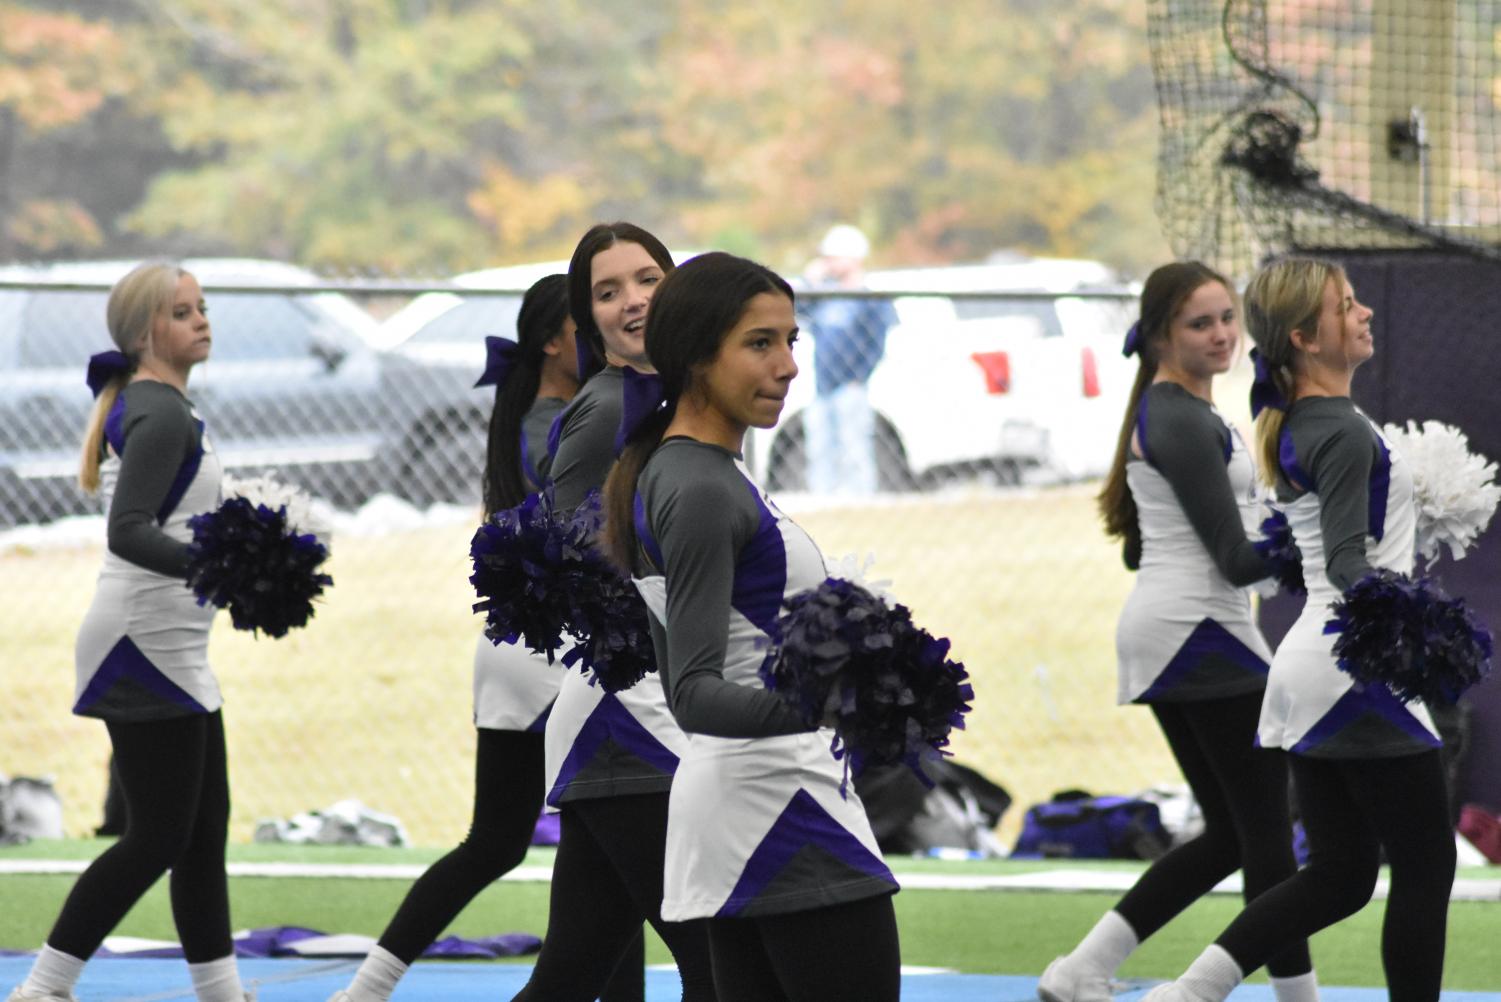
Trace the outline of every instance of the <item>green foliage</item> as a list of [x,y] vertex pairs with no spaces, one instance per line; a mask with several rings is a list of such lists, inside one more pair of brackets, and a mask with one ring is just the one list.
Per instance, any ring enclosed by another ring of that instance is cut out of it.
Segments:
[[879,262],[971,259],[1010,245],[1040,253],[1097,256],[1139,271],[1165,254],[1150,204],[1155,112],[1141,6],[1124,0],[1084,0],[1062,18],[1054,5],[1028,0],[949,0],[942,14],[906,0],[806,4],[785,0],[634,4],[568,0],[542,5],[523,0],[171,0],[131,6],[75,0],[72,14],[45,14],[43,0],[0,0],[0,17],[28,30],[0,31],[0,50],[33,54],[0,62],[0,108],[30,129],[103,127],[113,103],[164,136],[173,160],[142,163],[143,198],[104,205],[92,229],[56,190],[41,209],[0,202],[0,211],[37,251],[63,253],[89,241],[283,257],[335,269],[429,272],[566,255],[579,231],[601,218],[636,218],[679,246],[734,245],[786,267],[799,267],[829,222],[851,220],[873,234]]

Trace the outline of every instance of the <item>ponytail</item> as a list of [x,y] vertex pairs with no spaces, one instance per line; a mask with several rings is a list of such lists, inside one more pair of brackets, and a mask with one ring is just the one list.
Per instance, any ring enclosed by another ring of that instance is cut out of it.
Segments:
[[522,422],[535,401],[541,379],[541,358],[521,355],[502,384],[498,386],[489,424],[485,467],[482,487],[484,505],[487,514],[518,506],[537,486],[528,484],[522,469],[521,454]]
[[1182,261],[1159,266],[1147,277],[1141,296],[1139,317],[1126,337],[1125,353],[1138,355],[1139,368],[1129,396],[1118,438],[1113,462],[1097,500],[1107,535],[1123,538],[1125,565],[1134,571],[1139,565],[1142,547],[1137,507],[1130,490],[1126,474],[1139,408],[1158,371],[1160,354],[1169,341],[1172,321],[1197,289],[1211,282],[1218,283],[1234,295],[1233,286],[1219,273],[1197,261]]
[[[149,260],[135,267],[112,286],[106,307],[106,326],[116,349],[125,357],[115,356],[117,365],[135,367],[141,344],[153,336],[156,317],[170,308],[178,279],[186,273],[176,262],[165,260]],[[121,392],[130,380],[130,371],[118,371],[101,385],[93,381],[92,363],[103,356],[97,356],[91,361],[90,386],[98,390],[97,398],[84,432],[81,449],[78,482],[85,492],[92,494],[98,491],[100,483],[100,465],[105,449],[105,424]]]
[[564,274],[551,274],[536,281],[525,293],[517,315],[515,343],[496,337],[486,339],[487,367],[477,386],[495,384],[496,394],[489,423],[482,494],[486,514],[517,506],[541,484],[530,485],[522,467],[521,448],[523,422],[538,395],[546,358],[545,347],[562,335],[568,313],[568,280]]
[[81,451],[78,484],[85,493],[96,494],[100,486],[100,466],[105,446],[105,423],[121,392],[130,379],[128,375],[122,374],[111,379],[102,390],[95,402],[85,429]]
[[625,574],[632,575],[636,573],[635,560],[640,543],[635,521],[635,502],[641,472],[661,441],[676,412],[676,397],[644,419],[632,434],[607,477],[603,490],[603,504],[605,519],[603,539],[606,555]]
[[[1294,366],[1299,354],[1291,336],[1294,331],[1316,332],[1326,286],[1331,282],[1341,285],[1346,276],[1340,265],[1320,259],[1304,257],[1288,257],[1267,264],[1252,277],[1244,297],[1247,328],[1262,358],[1273,385],[1283,401],[1291,403],[1295,398]],[[1273,488],[1286,479],[1282,474],[1280,460],[1280,439],[1287,411],[1273,404],[1262,408],[1255,425],[1256,453],[1260,463],[1260,476]]]
[[1136,424],[1136,415],[1142,399],[1155,378],[1157,367],[1154,351],[1142,345],[1138,371],[1130,392],[1111,467],[1097,500],[1107,536],[1123,538],[1127,566],[1134,570],[1138,564],[1141,551],[1141,539],[1136,503],[1127,483],[1126,468]]

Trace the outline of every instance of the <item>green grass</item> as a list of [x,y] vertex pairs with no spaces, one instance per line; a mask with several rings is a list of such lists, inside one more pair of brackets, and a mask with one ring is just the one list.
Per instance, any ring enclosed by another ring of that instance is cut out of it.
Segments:
[[[1099,533],[1090,486],[1027,492],[909,496],[797,515],[829,556],[874,553],[873,577],[891,579],[894,591],[932,631],[949,637],[974,678],[977,696],[967,729],[955,736],[954,753],[1009,788],[1018,806],[1003,823],[1003,838],[1013,838],[1023,808],[1069,786],[1120,793],[1181,779],[1147,710],[1115,706],[1114,623],[1131,583],[1114,546]],[[233,795],[232,839],[246,841],[258,818],[285,817],[351,796],[401,819],[416,844],[448,845],[467,830],[472,794],[471,664],[477,633],[467,567],[468,525],[457,525],[368,538],[335,538],[330,569],[337,582],[308,628],[277,642],[238,633],[221,618],[213,633],[209,655],[223,686]],[[100,723],[71,716],[74,634],[93,593],[101,553],[97,547],[0,553],[0,635],[6,636],[6,700],[0,705],[1,769],[10,774],[56,776],[69,834],[85,835],[98,823],[109,747]]]
[[[1113,894],[1002,891],[958,892],[906,890],[896,897],[904,963],[955,968],[970,973],[1037,974],[1052,956],[1071,947],[1117,898]],[[235,926],[299,925],[331,931],[378,935],[407,890],[407,880],[240,878],[230,880]],[[1501,938],[1501,908],[1491,903],[1457,902],[1451,905],[1445,986],[1455,990],[1493,990],[1501,981],[1501,956],[1493,947]],[[1177,974],[1239,911],[1238,898],[1217,895],[1204,899],[1155,936],[1128,963],[1121,973],[1129,977],[1168,977]],[[1382,985],[1378,948],[1384,902],[1374,902],[1362,912],[1315,937],[1312,949],[1324,984]],[[0,947],[33,948],[41,943],[74,879],[70,876],[13,876],[0,878]],[[450,928],[454,934],[476,936],[517,931],[545,932],[548,886],[542,883],[501,882],[484,891]],[[438,850],[236,845],[229,854],[235,861],[426,863],[440,854]],[[175,940],[164,882],[157,884],[116,930],[121,934]],[[977,864],[897,859],[892,862],[899,872],[1017,873],[1056,868],[1056,864],[1000,861]],[[0,858],[92,858],[104,842],[43,843],[0,851]],[[1137,872],[1140,864],[1083,861],[1069,866]],[[664,946],[649,935],[648,958],[654,963],[668,960]],[[551,850],[534,850],[527,863],[546,866]],[[1496,876],[1494,870],[1463,874]]]

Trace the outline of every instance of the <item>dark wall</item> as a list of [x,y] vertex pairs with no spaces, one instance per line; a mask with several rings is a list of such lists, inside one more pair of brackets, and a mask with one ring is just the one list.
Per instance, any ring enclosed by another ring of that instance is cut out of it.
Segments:
[[[1344,250],[1320,252],[1345,266],[1358,299],[1374,310],[1375,357],[1357,370],[1352,397],[1372,417],[1380,423],[1435,419],[1463,429],[1473,450],[1501,463],[1501,264],[1450,254],[1414,252],[1352,252]],[[1501,811],[1501,673],[1500,669],[1466,696],[1472,713],[1470,742],[1461,777],[1460,798]],[[1441,557],[1428,569],[1451,594],[1463,596],[1493,630],[1501,631],[1501,519],[1498,515],[1462,561]],[[1269,641],[1276,644],[1301,609],[1301,603],[1278,598],[1263,605],[1263,625]]]

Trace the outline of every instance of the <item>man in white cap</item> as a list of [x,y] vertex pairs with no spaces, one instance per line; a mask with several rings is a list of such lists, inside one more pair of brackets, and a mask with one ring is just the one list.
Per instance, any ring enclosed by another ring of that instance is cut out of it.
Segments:
[[[890,301],[876,298],[816,295],[805,297],[801,306],[814,347],[816,398],[805,414],[805,439],[809,489],[816,494],[873,494],[878,485],[873,416],[868,397],[867,382],[883,354],[887,329],[897,321]],[[819,255],[806,271],[809,291],[856,290],[864,288],[864,261],[871,249],[867,237],[853,225],[837,224],[828,231],[819,245]]]

